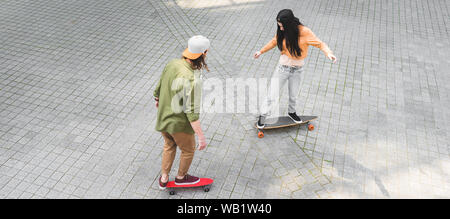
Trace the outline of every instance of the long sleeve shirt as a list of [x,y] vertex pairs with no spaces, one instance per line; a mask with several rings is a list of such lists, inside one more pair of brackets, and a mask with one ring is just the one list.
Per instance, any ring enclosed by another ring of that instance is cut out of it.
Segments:
[[159,99],[159,103],[157,115],[156,130],[162,132],[172,133],[182,132],[190,134],[195,134],[190,123],[199,119],[200,113],[201,87],[201,83],[199,78],[195,76],[194,71],[188,62],[183,59],[174,59],[168,63],[164,69],[153,95]]
[[[286,46],[286,40],[283,40],[283,46],[281,52],[280,52],[285,61],[286,57],[291,60],[298,63],[303,63],[303,60],[307,57],[308,51],[308,46],[313,46],[318,48],[322,50],[326,56],[333,53],[329,48],[326,43],[322,42],[311,30],[311,29],[303,25],[299,25],[300,34],[298,43],[302,53],[300,57],[296,57],[292,56]],[[262,54],[272,49],[277,46],[277,39],[275,35],[260,51]],[[284,60],[280,58],[280,61]]]

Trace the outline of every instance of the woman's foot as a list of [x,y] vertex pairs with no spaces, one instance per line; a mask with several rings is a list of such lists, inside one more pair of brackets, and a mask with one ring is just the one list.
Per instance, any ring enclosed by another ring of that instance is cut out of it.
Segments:
[[175,179],[175,184],[178,185],[190,185],[198,183],[200,180],[200,178],[198,177],[192,176],[187,174],[183,177],[180,177],[178,175]]
[[263,129],[265,126],[265,116],[260,115],[257,123],[257,128],[259,129]]
[[297,116],[296,112],[292,113],[288,113],[289,117],[296,123],[298,124],[303,122],[299,116]]

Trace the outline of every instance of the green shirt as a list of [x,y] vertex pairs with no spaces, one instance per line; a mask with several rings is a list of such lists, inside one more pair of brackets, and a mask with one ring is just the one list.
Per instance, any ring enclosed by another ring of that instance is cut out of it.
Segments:
[[201,94],[201,86],[199,77],[195,74],[190,64],[185,59],[173,59],[165,67],[157,86],[154,92],[154,96],[159,98],[159,103],[157,117],[156,130],[160,132],[166,132],[171,134],[179,132],[194,134],[194,131],[189,123],[199,119],[199,114]]

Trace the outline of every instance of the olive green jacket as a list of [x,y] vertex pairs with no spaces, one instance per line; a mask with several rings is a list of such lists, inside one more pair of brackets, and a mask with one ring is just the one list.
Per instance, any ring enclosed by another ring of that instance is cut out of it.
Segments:
[[156,130],[160,132],[166,132],[171,134],[179,132],[194,134],[194,131],[189,123],[199,119],[200,113],[201,87],[201,80],[194,72],[190,64],[185,59],[173,59],[165,67],[154,93],[155,97],[159,98],[159,103],[157,115]]

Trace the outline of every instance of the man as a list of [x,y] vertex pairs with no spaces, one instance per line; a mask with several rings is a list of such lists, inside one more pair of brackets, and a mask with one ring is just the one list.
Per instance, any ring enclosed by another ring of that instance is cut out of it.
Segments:
[[154,93],[157,109],[158,107],[157,117],[156,130],[161,132],[165,142],[162,157],[161,175],[159,179],[159,183],[160,189],[165,189],[169,180],[169,175],[176,153],[176,147],[180,147],[181,153],[178,173],[175,179],[175,184],[180,185],[194,184],[199,182],[199,178],[188,174],[187,173],[192,162],[196,147],[195,134],[197,134],[199,143],[198,150],[203,150],[206,146],[206,140],[200,125],[199,114],[201,95],[200,77],[198,75],[199,71],[205,68],[208,70],[205,60],[207,51],[210,45],[209,41],[205,36],[198,35],[190,38],[188,42],[188,47],[182,54],[183,58],[171,60],[165,67]]

